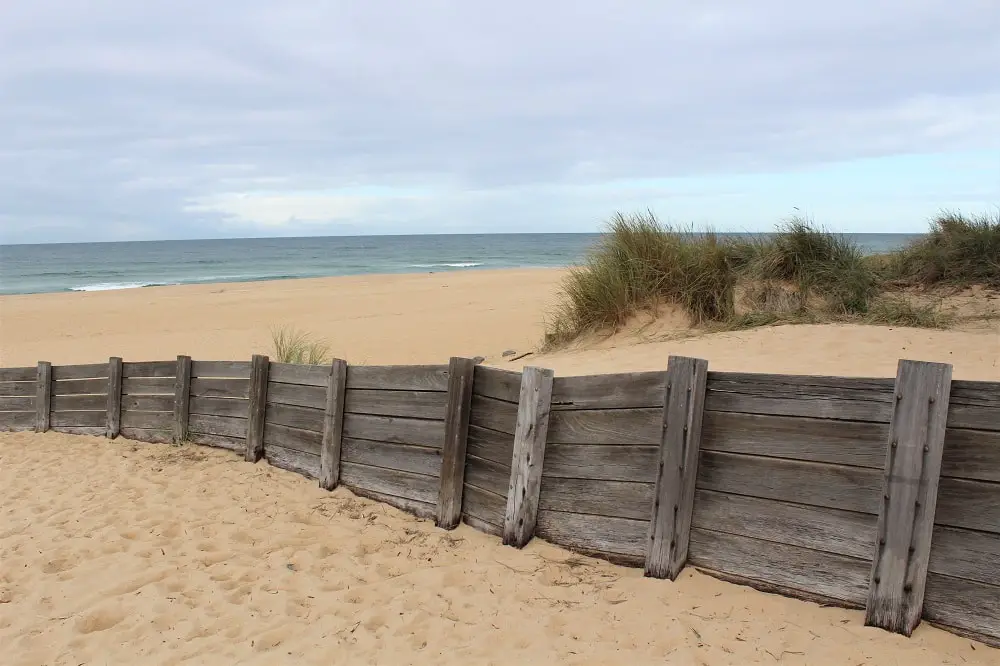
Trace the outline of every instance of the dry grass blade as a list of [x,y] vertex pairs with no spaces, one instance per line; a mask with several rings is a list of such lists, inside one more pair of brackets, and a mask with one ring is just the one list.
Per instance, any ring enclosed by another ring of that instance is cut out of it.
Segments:
[[272,360],[283,363],[314,365],[322,365],[327,363],[331,357],[328,343],[323,340],[315,339],[308,333],[292,327],[281,327],[272,330]]

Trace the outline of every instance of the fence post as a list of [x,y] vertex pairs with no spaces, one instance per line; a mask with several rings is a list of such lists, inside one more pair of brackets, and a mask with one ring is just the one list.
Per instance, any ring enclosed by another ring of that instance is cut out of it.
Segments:
[[452,357],[449,364],[448,399],[445,424],[445,436],[442,459],[436,523],[439,528],[452,529],[459,524],[461,517],[466,459],[467,441],[471,408],[475,361],[467,358]]
[[51,363],[44,361],[39,361],[37,365],[36,394],[36,432],[46,432],[50,426],[50,415],[51,397],[52,389],[51,384],[52,380]]
[[511,474],[504,522],[503,543],[520,548],[527,544],[533,535],[536,522],[549,417],[554,374],[552,370],[534,367],[524,367],[522,375],[515,432]]
[[179,355],[176,362],[175,381],[173,439],[175,444],[179,444],[187,439],[188,432],[190,390],[192,363],[190,356]]
[[334,358],[328,380],[321,451],[319,486],[327,490],[333,490],[339,482],[346,387],[348,365],[346,361]]
[[953,366],[946,364],[899,360],[886,457],[882,500],[877,527],[877,538],[866,607],[865,626],[875,626],[909,636],[919,622],[922,611],[943,452]]
[[120,434],[121,420],[123,365],[121,357],[110,357],[109,362],[109,372],[107,406],[107,424],[106,437],[112,439],[116,438]]
[[269,358],[264,355],[255,354],[252,356],[249,391],[249,412],[247,426],[245,460],[256,463],[263,457],[264,452],[263,433],[265,422],[266,399],[269,370]]
[[702,359],[672,356],[668,359],[658,468],[644,571],[646,576],[674,580],[683,568],[687,559],[696,483],[707,380],[708,362]]

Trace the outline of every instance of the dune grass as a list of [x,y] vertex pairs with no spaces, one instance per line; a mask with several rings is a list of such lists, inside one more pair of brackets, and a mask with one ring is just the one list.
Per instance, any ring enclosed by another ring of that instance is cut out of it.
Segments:
[[283,363],[314,365],[321,365],[329,362],[331,356],[328,344],[323,340],[313,338],[309,333],[290,326],[282,326],[272,330],[272,353],[271,360]]
[[939,285],[958,287],[982,285],[1000,290],[1000,211],[993,214],[967,216],[952,212],[944,213],[933,221],[929,234],[890,256],[886,266],[887,277],[901,284],[925,287]]

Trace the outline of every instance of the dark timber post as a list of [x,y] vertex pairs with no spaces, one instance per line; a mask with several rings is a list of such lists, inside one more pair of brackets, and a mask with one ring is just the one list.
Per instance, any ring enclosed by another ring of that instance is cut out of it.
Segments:
[[178,355],[176,363],[175,380],[173,438],[174,444],[179,444],[187,439],[188,432],[190,390],[192,363],[190,356]]
[[520,548],[527,544],[533,535],[536,522],[549,417],[554,374],[552,370],[533,367],[523,368],[516,424],[511,474],[504,522],[503,543]]
[[668,361],[665,391],[662,434],[660,446],[658,468],[645,565],[645,576],[675,580],[687,559],[696,483],[707,380],[708,361],[700,359],[671,356]]
[[348,365],[345,360],[334,359],[328,379],[321,450],[319,486],[327,490],[333,490],[339,482],[342,441]]
[[922,611],[944,442],[953,366],[945,364],[899,360],[886,457],[882,501],[878,521],[876,546],[867,601],[865,623],[909,636],[919,622]]
[[121,420],[122,396],[123,364],[121,357],[110,357],[108,366],[109,372],[107,403],[107,425],[106,436],[112,440],[120,434]]
[[441,474],[437,510],[436,526],[446,529],[453,529],[458,525],[461,519],[467,444],[471,407],[474,371],[476,363],[471,359],[452,357],[449,364],[448,397],[445,425],[445,438],[442,456]]
[[52,388],[51,385],[52,380],[51,363],[44,361],[39,361],[37,365],[36,394],[36,432],[46,432],[50,426],[50,412]]
[[267,356],[256,354],[252,356],[249,391],[249,413],[247,426],[245,460],[256,463],[263,457],[264,451],[263,433],[264,429],[267,389],[269,370],[269,360]]

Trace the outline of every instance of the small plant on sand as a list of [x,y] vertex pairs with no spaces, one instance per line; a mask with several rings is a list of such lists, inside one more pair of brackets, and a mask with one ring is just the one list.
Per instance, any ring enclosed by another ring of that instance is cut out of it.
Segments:
[[321,365],[327,363],[330,358],[329,345],[323,340],[315,339],[309,334],[296,328],[284,326],[272,330],[272,338],[273,360],[283,363],[314,365]]
[[943,311],[938,303],[918,304],[901,295],[884,295],[875,299],[863,319],[865,323],[881,325],[898,326],[917,328],[945,328],[954,322],[954,317]]
[[981,285],[1000,290],[1000,210],[996,213],[968,216],[950,212],[943,213],[933,220],[929,233],[886,259],[885,271],[888,278],[901,285],[929,287],[940,285],[955,287]]

